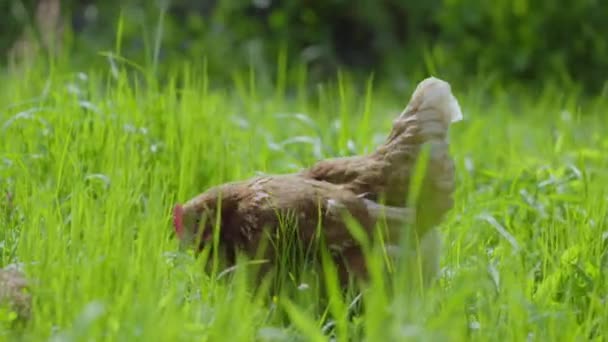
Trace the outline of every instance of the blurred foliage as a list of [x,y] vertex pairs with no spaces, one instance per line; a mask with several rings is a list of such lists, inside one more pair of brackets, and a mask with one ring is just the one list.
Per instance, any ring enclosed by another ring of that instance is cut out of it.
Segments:
[[2,52],[2,61],[5,62],[6,56],[11,47],[14,43],[21,32],[23,27],[27,25],[27,19],[26,12],[24,11],[22,6],[16,6],[12,1],[0,1],[0,31],[2,34],[0,37],[0,52]]
[[608,23],[605,19],[608,12],[608,2],[596,0],[568,1],[550,0],[534,1],[524,0],[483,2],[468,0],[445,0],[437,12],[436,20],[441,28],[439,45],[448,49],[450,60],[467,61],[457,66],[481,72],[497,70],[505,75],[527,80],[541,77],[554,76],[564,79],[571,78],[579,82],[588,82],[594,85],[603,85],[608,65]]
[[[406,74],[408,70],[424,68],[428,71],[459,79],[491,74],[496,80],[511,81],[554,80],[567,83],[583,83],[587,88],[600,89],[605,86],[608,69],[608,21],[602,19],[608,11],[608,2],[596,0],[569,1],[563,0],[500,0],[489,2],[466,0],[432,0],[424,2],[389,0],[304,0],[236,0],[226,1],[162,0],[88,1],[62,0],[62,13],[72,32],[69,48],[77,51],[90,64],[90,55],[102,51],[113,51],[140,64],[163,68],[171,61],[205,61],[210,74],[229,76],[233,70],[253,66],[261,75],[274,73],[279,54],[286,53],[286,63],[307,65],[313,78],[323,77],[341,67],[388,76]],[[0,24],[3,34],[0,38],[0,49],[5,53],[21,30],[30,21],[34,0],[5,0],[0,6]]]

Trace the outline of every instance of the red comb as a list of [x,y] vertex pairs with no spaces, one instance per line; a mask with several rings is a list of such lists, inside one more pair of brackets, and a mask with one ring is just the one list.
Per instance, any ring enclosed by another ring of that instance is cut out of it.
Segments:
[[184,214],[183,206],[179,204],[178,204],[174,206],[173,215],[173,223],[174,229],[178,237],[181,238],[183,235],[183,212]]

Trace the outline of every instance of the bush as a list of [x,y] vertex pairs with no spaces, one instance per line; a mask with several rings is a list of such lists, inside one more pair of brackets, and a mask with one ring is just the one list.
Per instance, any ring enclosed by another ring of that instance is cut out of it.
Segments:
[[608,31],[608,23],[605,19],[605,15],[608,11],[608,3],[590,0],[584,1],[530,1],[526,0],[482,2],[469,0],[445,0],[437,12],[436,20],[440,28],[438,45],[448,50],[451,57],[458,62],[454,64],[467,70],[481,72],[498,71],[505,77],[526,80],[550,77],[570,78],[596,86],[603,84],[608,66],[608,48],[606,38]]
[[[64,13],[69,14],[76,39],[75,50],[92,52],[114,49],[119,13],[124,14],[121,28],[122,54],[143,63],[154,63],[175,60],[206,60],[209,71],[215,75],[228,74],[231,69],[253,66],[264,74],[273,74],[278,54],[285,51],[288,63],[307,63],[314,77],[323,77],[341,67],[387,75],[404,74],[403,70],[422,67],[458,78],[492,73],[502,80],[526,81],[552,79],[564,82],[582,83],[592,88],[603,86],[608,68],[608,22],[602,19],[608,11],[608,3],[593,0],[577,1],[528,0],[481,2],[470,0],[435,0],[424,2],[345,0],[274,1],[270,0],[199,1],[183,0],[147,2],[143,1],[78,1],[64,2]],[[1,15],[11,17],[9,34],[13,34],[16,21],[12,11],[3,11]],[[157,28],[162,21],[161,50],[156,50]],[[5,50],[7,44],[2,40],[0,47]]]

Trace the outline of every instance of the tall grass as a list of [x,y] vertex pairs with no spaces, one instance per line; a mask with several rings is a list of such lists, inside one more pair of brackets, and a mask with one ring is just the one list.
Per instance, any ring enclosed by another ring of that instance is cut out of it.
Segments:
[[[203,260],[179,252],[169,224],[172,205],[219,183],[265,173],[291,172],[322,158],[370,151],[385,137],[395,116],[406,104],[417,78],[399,94],[375,85],[372,78],[361,84],[342,74],[335,83],[307,89],[305,70],[296,72],[301,81],[282,76],[274,90],[259,86],[256,73],[235,74],[232,88],[215,87],[212,75],[186,65],[161,82],[150,76],[132,78],[136,71],[113,59],[113,72],[31,68],[20,73],[3,72],[0,87],[0,190],[14,199],[1,202],[0,265],[21,262],[32,281],[34,308],[32,319],[19,329],[3,321],[2,336],[7,339],[77,341],[108,340],[140,341],[299,340],[421,340],[552,340],[599,339],[608,328],[606,238],[608,139],[604,98],[582,99],[575,93],[548,88],[537,94],[514,94],[504,90],[491,93],[481,84],[454,88],[467,118],[451,130],[451,146],[457,165],[458,188],[455,208],[440,229],[446,238],[440,280],[426,292],[412,296],[404,287],[390,292],[376,272],[381,261],[372,259],[374,281],[363,297],[341,296],[329,277],[326,281],[329,300],[322,300],[316,289],[296,283],[288,297],[254,292],[245,266],[217,280],[204,271]],[[353,310],[360,300],[363,310]]]

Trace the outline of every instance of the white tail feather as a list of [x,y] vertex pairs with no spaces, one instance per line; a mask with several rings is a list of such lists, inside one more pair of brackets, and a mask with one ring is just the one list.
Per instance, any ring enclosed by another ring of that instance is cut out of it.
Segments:
[[434,108],[444,113],[448,122],[455,122],[463,119],[463,115],[459,104],[457,100],[451,92],[451,86],[446,82],[442,80],[431,76],[420,82],[413,93],[411,101],[406,110],[407,111],[413,107],[418,110],[422,110],[430,108]]

